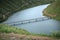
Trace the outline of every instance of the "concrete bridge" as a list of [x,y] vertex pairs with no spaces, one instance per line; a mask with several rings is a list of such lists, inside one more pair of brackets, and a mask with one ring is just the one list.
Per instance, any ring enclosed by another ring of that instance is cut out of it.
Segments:
[[48,20],[51,18],[47,17],[42,17],[40,18],[31,19],[27,20],[19,21],[7,23],[3,23],[6,24],[13,26],[25,24],[30,23],[38,22]]

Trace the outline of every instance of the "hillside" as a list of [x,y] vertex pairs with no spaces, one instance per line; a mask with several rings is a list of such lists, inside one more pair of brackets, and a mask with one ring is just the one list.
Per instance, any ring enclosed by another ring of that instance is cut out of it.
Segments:
[[7,19],[11,14],[16,12],[27,8],[32,7],[39,5],[50,3],[51,3],[55,0],[0,0],[0,6],[1,4],[0,9],[0,22],[1,22]]
[[44,15],[52,18],[60,21],[60,0],[57,0],[57,1],[51,4],[43,11]]

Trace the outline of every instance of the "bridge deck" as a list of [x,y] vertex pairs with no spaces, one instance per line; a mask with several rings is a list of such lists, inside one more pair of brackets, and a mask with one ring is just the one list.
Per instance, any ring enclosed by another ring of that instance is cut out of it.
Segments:
[[20,21],[13,22],[7,23],[3,23],[5,24],[12,25],[12,26],[24,24],[36,22],[48,20],[51,18],[47,17],[41,17],[43,18],[38,18],[26,20]]

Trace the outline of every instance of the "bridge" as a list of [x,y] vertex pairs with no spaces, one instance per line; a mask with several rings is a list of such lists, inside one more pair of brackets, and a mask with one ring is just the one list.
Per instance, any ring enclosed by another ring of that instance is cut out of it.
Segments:
[[51,19],[48,17],[41,17],[43,18],[38,18],[26,20],[20,21],[12,22],[8,23],[4,23],[2,24],[7,24],[13,26],[25,24],[30,23],[38,22],[47,20]]

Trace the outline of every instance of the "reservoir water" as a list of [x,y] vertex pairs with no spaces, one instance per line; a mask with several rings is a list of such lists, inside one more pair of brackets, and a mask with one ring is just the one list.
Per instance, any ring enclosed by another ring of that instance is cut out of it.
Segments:
[[[60,21],[54,20],[55,19],[51,19],[47,20],[38,22],[30,23],[20,25],[16,25],[16,27],[22,28],[30,32],[31,33],[41,34],[40,33],[46,34],[50,34],[51,32],[60,30]],[[49,4],[46,5],[42,5],[30,8],[17,12],[8,18],[9,19],[4,22],[5,23],[14,22],[19,21],[32,19],[44,17],[46,16],[43,16],[43,11]]]

